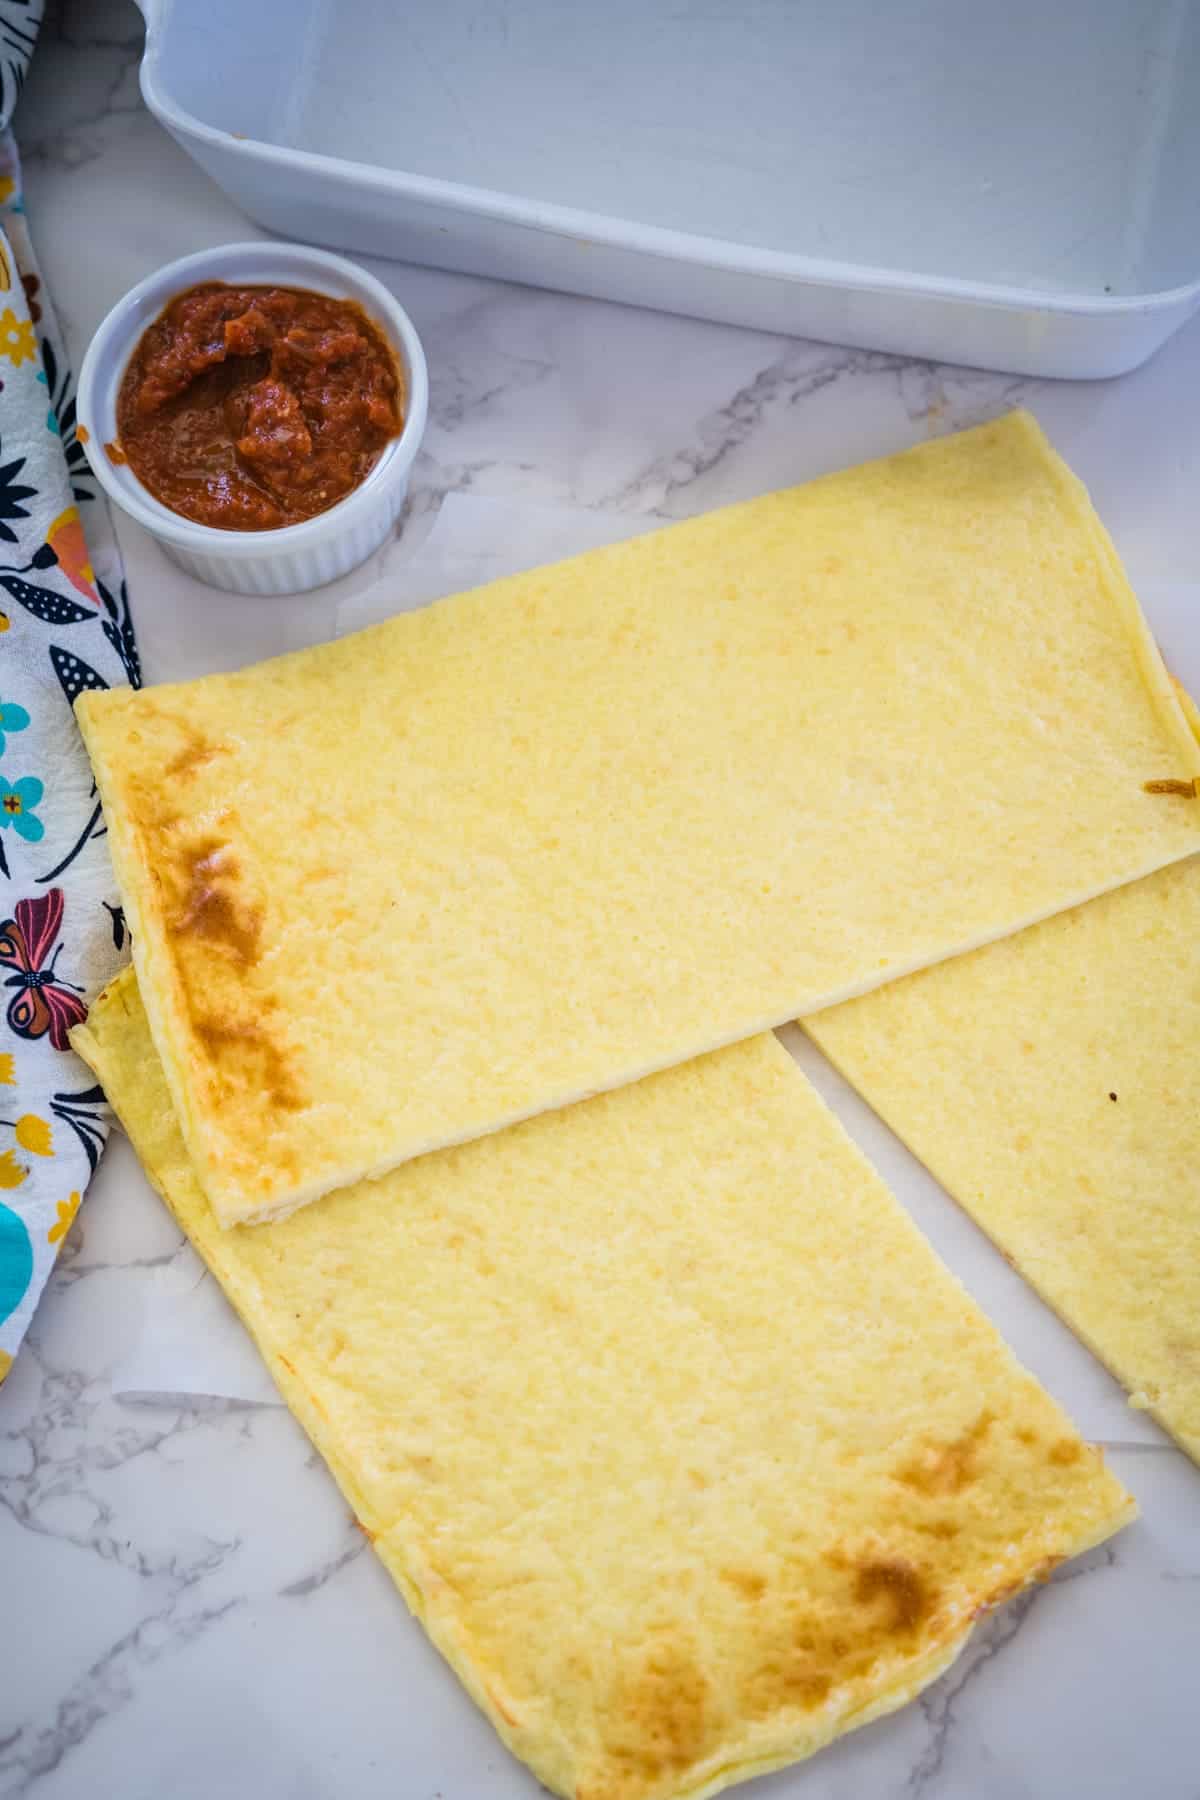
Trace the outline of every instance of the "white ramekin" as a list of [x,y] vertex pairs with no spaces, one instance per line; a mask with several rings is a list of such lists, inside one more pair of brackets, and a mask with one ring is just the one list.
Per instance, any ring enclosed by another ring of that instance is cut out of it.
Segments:
[[[425,428],[428,406],[428,377],[422,346],[408,315],[380,282],[345,258],[304,246],[266,241],[220,246],[174,261],[139,283],[110,311],[93,336],[80,371],[76,410],[92,470],[112,501],[152,535],[178,564],[206,583],[236,592],[264,595],[305,592],[338,578],[367,558],[391,532],[406,495],[410,471]],[[168,509],[147,491],[129,466],[113,462],[104,447],[117,437],[117,398],[127,363],[144,329],[176,294],[197,284],[213,280],[259,285],[276,284],[307,289],[360,303],[393,346],[405,377],[405,418],[402,433],[386,447],[365,481],[329,510],[294,526],[264,531],[225,530],[195,523]]]

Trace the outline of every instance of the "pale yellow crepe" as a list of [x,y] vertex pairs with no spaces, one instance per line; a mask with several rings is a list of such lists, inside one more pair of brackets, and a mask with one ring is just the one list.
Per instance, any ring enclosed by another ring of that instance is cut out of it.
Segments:
[[811,1753],[836,1734],[902,1704],[954,1658],[979,1613],[1129,1520],[1134,1503],[942,1266],[780,1046],[765,1036],[325,1198],[280,1223],[221,1230],[193,1178],[132,974],[126,971],[72,1038],[104,1084],[155,1183],[249,1325],[281,1390],[319,1447],[412,1608],[505,1740],[545,1783],[576,1800],[654,1800],[711,1794],[735,1780]]
[[999,943],[803,1021],[814,1040],[1132,1394],[1200,1462],[1200,861],[1192,859]]
[[458,597],[332,645],[178,687],[84,694],[77,707],[96,771],[147,1011],[196,1174],[222,1223],[277,1214],[348,1181],[710,1049],[1000,935],[1200,848],[1200,803],[1143,791],[1147,779],[1191,780],[1200,758],[1134,600],[1081,487],[1019,414],[951,439]]

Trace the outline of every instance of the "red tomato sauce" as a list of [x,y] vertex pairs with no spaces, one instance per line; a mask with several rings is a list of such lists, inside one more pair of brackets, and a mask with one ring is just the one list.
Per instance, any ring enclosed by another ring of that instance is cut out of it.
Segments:
[[210,283],[178,294],[142,335],[124,375],[118,401],[118,438],[122,454],[145,487],[167,507],[200,524],[244,531],[273,529],[299,522],[329,509],[363,481],[386,444],[402,431],[403,383],[395,357],[382,333],[358,304],[299,289]]

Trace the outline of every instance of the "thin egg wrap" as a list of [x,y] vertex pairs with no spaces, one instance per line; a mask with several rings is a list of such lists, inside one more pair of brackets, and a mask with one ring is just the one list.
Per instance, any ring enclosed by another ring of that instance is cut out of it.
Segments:
[[815,1751],[840,1733],[903,1704],[954,1660],[979,1615],[1126,1523],[1134,1502],[950,1276],[778,1043],[765,1035],[339,1192],[268,1225],[222,1229],[193,1174],[131,970],[101,996],[73,1040],[105,1086],[154,1184],[241,1314],[282,1393],[319,1449],[411,1608],[506,1743],[548,1787],[575,1800],[692,1800]]
[[764,1030],[996,938],[1200,849],[1200,802],[1146,787],[1200,775],[1200,755],[1124,575],[1084,492],[1027,415],[1020,415],[465,594],[320,648],[182,685],[81,695],[76,707],[99,785],[144,1003],[196,1176],[222,1224],[280,1215],[328,1190]]

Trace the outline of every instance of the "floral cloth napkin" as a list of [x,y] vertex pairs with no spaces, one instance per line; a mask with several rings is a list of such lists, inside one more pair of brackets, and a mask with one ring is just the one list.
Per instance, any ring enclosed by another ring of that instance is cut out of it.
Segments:
[[140,680],[120,558],[107,511],[76,436],[73,391],[60,334],[37,271],[24,218],[19,161],[7,123],[41,8],[0,0],[0,1383],[6,1375],[104,1145],[108,1122],[102,1092],[68,1046],[67,1033],[123,959],[126,933],[114,886],[94,783],[70,705],[80,690]]

